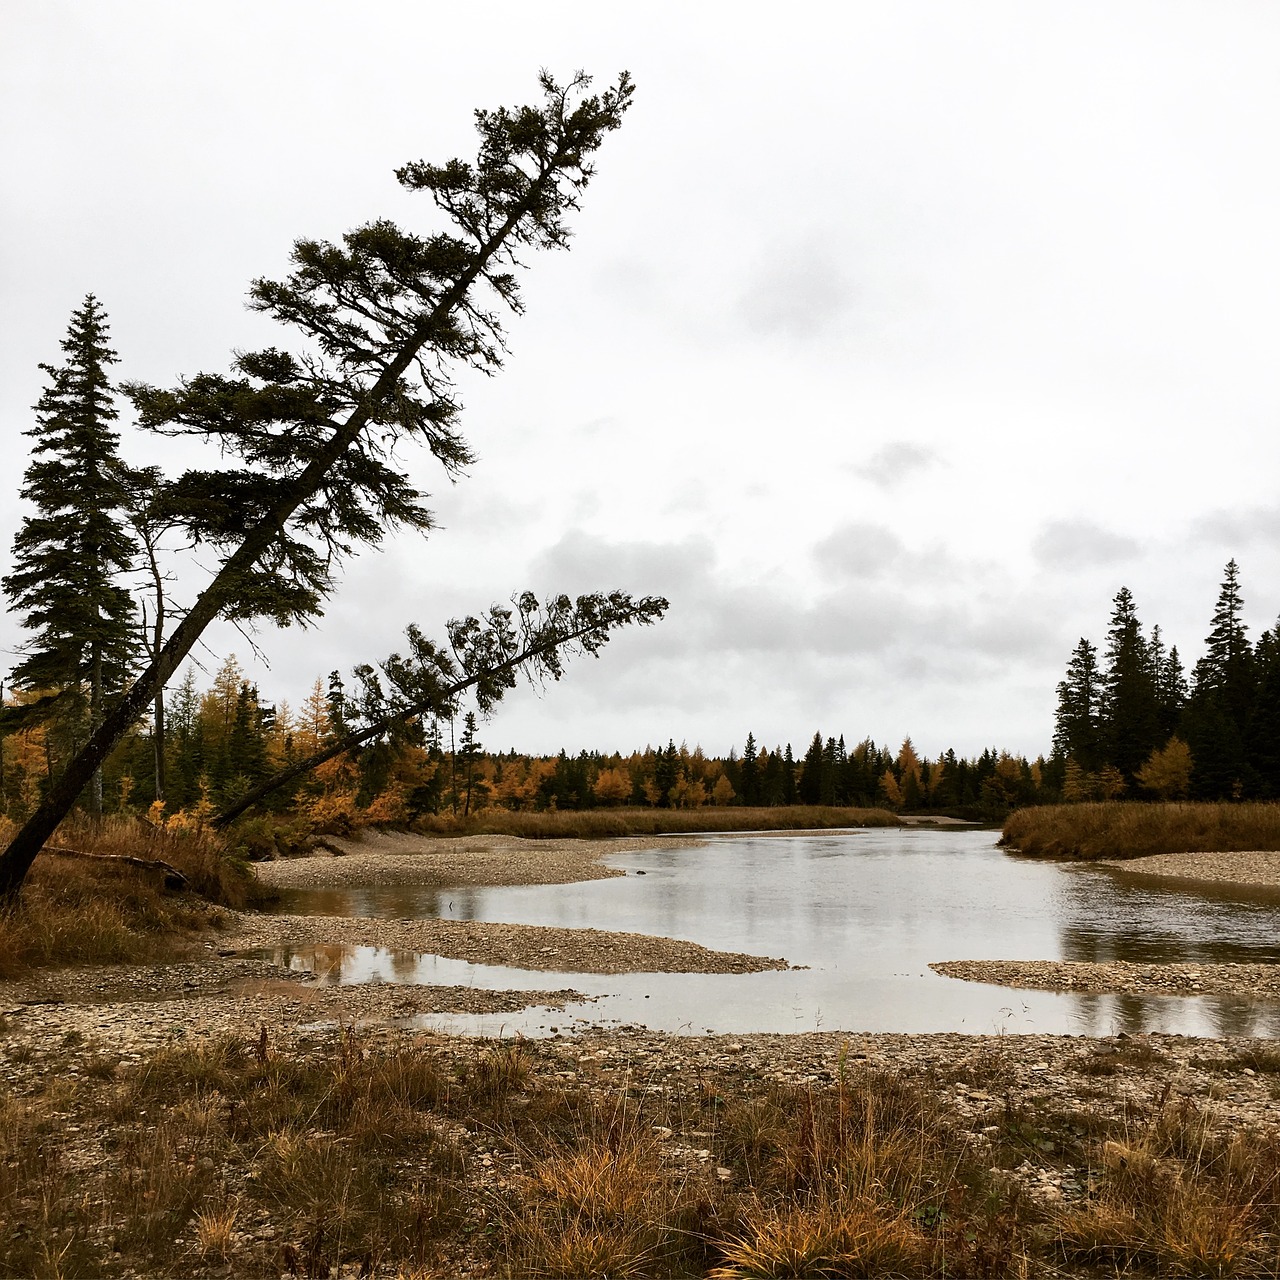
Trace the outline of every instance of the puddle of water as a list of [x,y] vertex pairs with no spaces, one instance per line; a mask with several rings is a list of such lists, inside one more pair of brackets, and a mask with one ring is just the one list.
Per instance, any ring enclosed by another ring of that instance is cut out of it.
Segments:
[[[617,855],[608,862],[634,875],[570,885],[443,889],[401,886],[293,891],[280,904],[285,912],[402,918],[446,918],[622,930],[687,939],[708,947],[778,956],[809,969],[738,975],[638,974],[612,976],[518,970],[417,956],[331,947],[339,981],[421,981],[527,990],[571,986],[597,1001],[552,1017],[558,1027],[578,1016],[685,1033],[817,1030],[1101,1033],[1159,1031],[1211,1035],[1280,1035],[1280,1005],[1227,997],[1100,996],[1016,990],[941,978],[926,967],[942,959],[1037,959],[1163,961],[1280,961],[1280,894],[1140,881],[1087,865],[1042,863],[1008,857],[995,848],[991,832],[907,830],[714,840],[695,849],[672,846]],[[540,1031],[537,1012],[521,1015],[430,1015],[422,1024],[486,1034]]]

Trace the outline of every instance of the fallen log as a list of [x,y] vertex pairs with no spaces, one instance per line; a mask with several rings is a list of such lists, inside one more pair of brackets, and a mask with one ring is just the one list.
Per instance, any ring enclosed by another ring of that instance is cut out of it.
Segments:
[[64,846],[45,845],[41,852],[46,855],[122,863],[152,873],[162,874],[165,889],[189,889],[189,882],[186,876],[174,866],[158,859],[145,859],[129,855],[98,853],[80,850]]

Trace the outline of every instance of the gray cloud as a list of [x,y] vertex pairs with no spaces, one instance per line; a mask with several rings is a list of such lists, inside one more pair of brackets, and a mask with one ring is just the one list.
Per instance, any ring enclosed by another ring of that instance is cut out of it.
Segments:
[[907,552],[900,537],[888,527],[867,522],[852,522],[835,530],[815,546],[812,556],[820,570],[834,577],[856,579],[881,577],[899,568]]
[[714,558],[714,549],[709,539],[694,536],[677,542],[616,542],[592,536],[581,529],[571,530],[531,561],[531,577],[551,589],[575,593],[619,587],[637,594],[662,594],[670,597],[692,593],[704,587],[708,565]]
[[1195,543],[1211,540],[1227,544],[1245,544],[1262,541],[1274,544],[1280,541],[1280,508],[1256,506],[1242,509],[1226,509],[1207,513],[1192,522],[1190,530],[1190,540]]
[[890,489],[898,486],[915,473],[928,469],[938,461],[936,453],[930,448],[908,441],[900,441],[883,446],[864,464],[853,469],[865,479],[881,488]]
[[1031,548],[1034,558],[1043,568],[1066,569],[1112,565],[1132,558],[1141,552],[1141,546],[1135,539],[1116,533],[1088,520],[1055,520],[1045,525],[1032,541]]
[[[575,591],[615,584],[634,590],[660,591],[672,601],[671,615],[644,642],[645,653],[718,664],[728,655],[785,654],[793,664],[817,657],[875,657],[896,662],[910,654],[936,655],[939,660],[954,661],[961,655],[998,664],[1056,654],[1050,607],[1015,591],[974,593],[973,579],[987,576],[986,566],[950,564],[938,580],[951,586],[921,593],[918,578],[909,573],[887,580],[860,580],[856,588],[831,591],[810,600],[798,594],[795,582],[784,570],[749,583],[726,580],[710,542],[698,537],[670,543],[610,542],[579,530],[565,536],[534,563],[535,577],[561,589]],[[888,531],[869,525],[849,527],[863,533],[863,544],[879,538],[898,567],[916,561]],[[839,532],[821,544],[828,559],[837,557],[844,543]]]

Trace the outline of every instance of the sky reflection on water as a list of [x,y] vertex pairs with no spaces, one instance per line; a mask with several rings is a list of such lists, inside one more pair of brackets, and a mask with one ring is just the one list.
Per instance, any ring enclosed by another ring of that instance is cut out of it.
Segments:
[[336,966],[329,980],[415,982],[529,990],[569,987],[599,999],[558,1014],[539,1009],[491,1016],[431,1015],[423,1023],[468,1032],[538,1034],[574,1021],[635,1023],[666,1031],[743,1033],[751,1031],[1053,1032],[1097,1035],[1155,1030],[1210,1035],[1280,1035],[1280,1004],[1230,997],[1097,996],[1017,990],[942,978],[928,970],[928,962],[952,959],[1037,959],[1167,961],[1280,960],[1280,894],[1216,889],[1206,892],[1118,875],[1096,867],[1014,859],[995,848],[992,832],[894,830],[798,836],[715,839],[700,848],[666,847],[613,856],[626,877],[567,885],[437,890],[406,886],[294,891],[281,906],[284,911],[400,918],[434,917],[624,930],[688,939],[709,947],[784,957],[805,969],[742,975],[637,974],[613,976],[536,972],[355,948],[298,949],[278,957],[297,968]]

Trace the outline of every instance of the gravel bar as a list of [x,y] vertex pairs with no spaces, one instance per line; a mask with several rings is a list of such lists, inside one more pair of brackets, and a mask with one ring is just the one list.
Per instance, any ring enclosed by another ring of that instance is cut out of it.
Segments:
[[1084,994],[1198,995],[1221,994],[1280,1000],[1280,966],[1262,963],[1191,963],[1147,964],[1120,961],[1091,962],[985,960],[935,962],[928,967],[943,976],[1007,987],[1077,992]]

